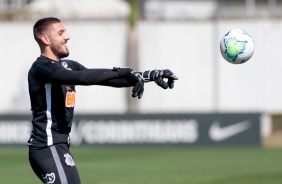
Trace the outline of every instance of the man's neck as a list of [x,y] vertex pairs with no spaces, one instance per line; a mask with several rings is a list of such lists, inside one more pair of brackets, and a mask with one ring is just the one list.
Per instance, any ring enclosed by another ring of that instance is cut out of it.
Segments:
[[52,53],[42,52],[41,55],[48,58],[53,60],[54,61],[59,61],[62,59]]

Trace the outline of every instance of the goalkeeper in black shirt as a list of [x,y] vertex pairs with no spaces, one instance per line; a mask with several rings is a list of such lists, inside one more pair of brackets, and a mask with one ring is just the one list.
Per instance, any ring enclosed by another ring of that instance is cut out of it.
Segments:
[[[75,85],[100,85],[114,87],[133,87],[131,96],[141,98],[144,90],[144,82],[154,81],[164,89],[173,88],[174,82],[178,78],[169,70],[154,70],[142,72],[137,72],[129,68],[114,67],[113,69],[89,69],[75,61],[69,60],[61,60],[69,55],[67,42],[70,38],[60,20],[52,17],[49,17],[38,20],[33,27],[33,31],[34,37],[40,48],[41,54],[32,65],[28,74],[28,80],[32,114],[32,130],[31,135],[28,141],[29,151],[29,160],[33,170],[43,183],[49,184],[80,184],[80,179],[75,164],[69,149],[69,134],[71,130],[73,116],[75,103]],[[166,77],[167,81],[162,80]]]

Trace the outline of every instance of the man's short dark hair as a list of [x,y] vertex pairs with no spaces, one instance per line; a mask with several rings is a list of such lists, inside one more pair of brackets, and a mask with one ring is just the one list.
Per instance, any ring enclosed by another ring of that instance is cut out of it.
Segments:
[[35,24],[33,28],[33,32],[35,40],[37,40],[38,41],[40,36],[41,36],[44,31],[47,30],[47,29],[50,25],[55,23],[59,23],[61,22],[58,18],[52,17],[47,17],[45,18],[39,19]]

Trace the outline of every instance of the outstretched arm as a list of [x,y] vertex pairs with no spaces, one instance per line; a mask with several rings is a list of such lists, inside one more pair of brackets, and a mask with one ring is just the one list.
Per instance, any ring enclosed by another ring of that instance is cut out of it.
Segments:
[[52,82],[60,84],[77,85],[101,85],[115,87],[127,87],[134,86],[132,90],[132,97],[138,97],[139,99],[142,97],[144,90],[144,81],[140,74],[136,72],[129,68],[115,68],[113,69],[87,69],[80,71],[74,71],[62,69],[59,69],[51,74],[49,78]]
[[60,63],[52,61],[46,60],[46,62],[44,59],[34,62],[32,69],[29,72],[29,76],[32,76],[40,81],[45,84],[48,83],[52,83],[62,85],[105,85],[115,87],[126,87],[133,86],[132,96],[135,97],[141,98],[144,90],[144,80],[140,74],[129,68],[124,68],[102,69],[88,69],[74,62],[62,61],[66,63]]
[[81,71],[75,71],[62,69],[58,69],[49,76],[49,81],[60,84],[77,85],[101,85],[115,87],[127,87],[134,86],[132,90],[132,97],[138,97],[139,99],[143,96],[144,88],[144,81],[140,74],[136,72],[129,68],[116,68],[112,69],[85,69]]

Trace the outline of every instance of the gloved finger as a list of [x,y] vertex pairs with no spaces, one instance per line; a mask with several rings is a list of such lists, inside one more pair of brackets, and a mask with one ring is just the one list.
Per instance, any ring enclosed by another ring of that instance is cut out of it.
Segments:
[[174,79],[169,78],[167,84],[168,82],[168,85],[170,89],[174,88]]
[[143,88],[138,95],[138,98],[141,99],[143,95],[144,91],[144,88]]
[[164,89],[167,89],[168,87],[168,83],[164,81],[162,77],[159,77],[155,79],[155,82],[156,84]]
[[137,97],[139,92],[138,91],[134,91],[133,93],[132,91],[132,96],[133,98]]
[[144,91],[144,81],[140,81],[139,84],[140,82],[140,88],[138,89],[140,89],[138,93],[138,98],[141,99],[143,95]]
[[163,70],[162,73],[162,77],[167,78],[173,75],[173,74],[170,70],[166,69],[167,70]]
[[134,97],[134,98],[138,96],[140,89],[140,87],[138,83],[137,85],[135,85],[132,91],[132,97]]
[[174,80],[178,80],[178,77],[173,74],[174,75],[172,75],[166,78]]
[[[134,98],[138,96],[142,93],[143,93],[144,89],[144,82],[142,81],[138,82],[137,82],[133,88],[132,91],[132,97],[134,97]],[[142,95],[141,96],[142,98]]]
[[164,78],[168,78],[169,79],[170,78],[174,80],[178,80],[178,77],[173,74],[170,70],[164,70],[162,76]]
[[132,93],[134,93],[140,88],[140,84],[137,82],[134,86],[132,90]]

